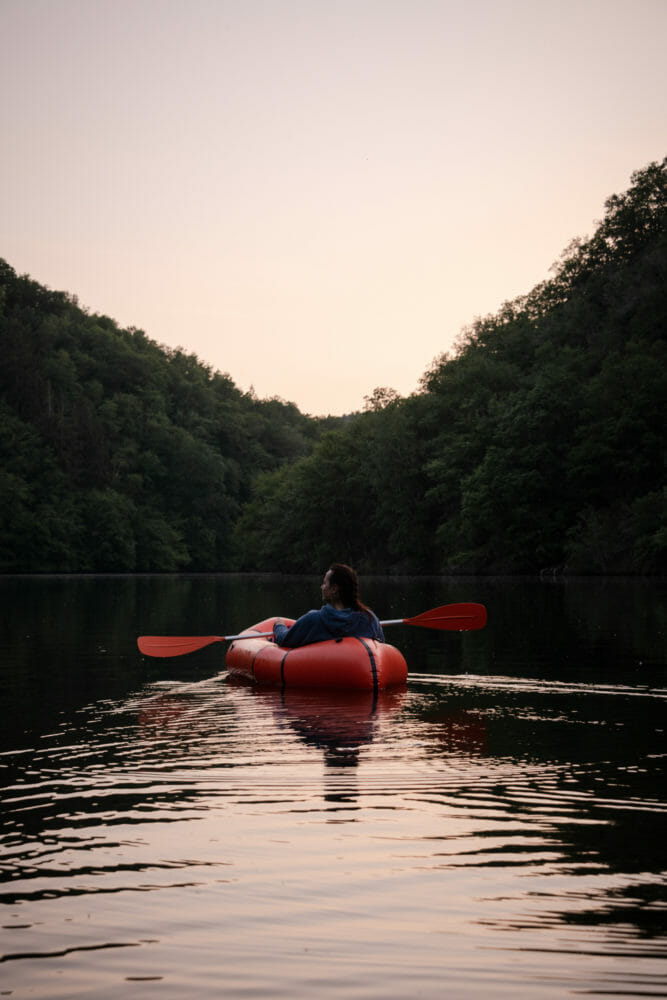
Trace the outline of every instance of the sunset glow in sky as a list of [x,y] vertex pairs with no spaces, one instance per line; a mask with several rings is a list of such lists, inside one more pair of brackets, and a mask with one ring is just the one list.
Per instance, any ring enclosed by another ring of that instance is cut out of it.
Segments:
[[463,327],[542,282],[571,239],[592,234],[607,197],[630,187],[632,173],[667,154],[667,0],[198,0],[0,0],[0,127],[0,257],[41,283],[77,295],[81,305],[172,347],[179,345],[261,397],[278,395],[314,415],[359,410],[377,385],[410,394],[436,355],[452,347]]

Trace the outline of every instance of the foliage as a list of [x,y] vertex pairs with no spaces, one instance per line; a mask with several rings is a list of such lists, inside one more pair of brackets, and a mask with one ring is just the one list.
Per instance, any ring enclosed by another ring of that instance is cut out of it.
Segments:
[[665,428],[667,424],[667,245],[665,236],[667,160],[633,174],[631,189],[606,201],[605,216],[590,239],[573,241],[544,283],[464,330],[455,353],[437,358],[423,376],[419,391],[406,399],[384,386],[367,395],[364,411],[341,419],[314,420],[280,399],[260,400],[182,350],[165,350],[136,329],[120,330],[111,319],[82,311],[71,296],[44,288],[0,261],[0,500],[0,571],[108,571],[241,570],[319,571],[332,559],[349,561],[365,572],[536,572],[655,573],[667,570],[667,497],[665,485]]
[[634,174],[631,190],[606,202],[606,214],[591,239],[574,241],[555,266],[551,279],[465,330],[454,356],[442,355],[423,376],[420,393],[402,400],[390,389],[378,388],[366,398],[366,410],[319,443],[308,459],[261,478],[238,524],[245,565],[316,570],[332,557],[347,558],[366,570],[429,572],[664,572],[667,567],[665,481],[667,266],[666,225],[667,160]]
[[122,330],[106,317],[86,314],[68,294],[49,290],[15,272],[4,261],[0,263],[0,341],[3,363],[0,373],[0,495],[2,499],[0,569],[5,572],[218,570],[234,568],[232,541],[234,523],[258,472],[269,471],[310,452],[325,423],[301,414],[295,405],[278,399],[259,400],[238,390],[228,375],[213,372],[193,355],[160,347],[137,329]]

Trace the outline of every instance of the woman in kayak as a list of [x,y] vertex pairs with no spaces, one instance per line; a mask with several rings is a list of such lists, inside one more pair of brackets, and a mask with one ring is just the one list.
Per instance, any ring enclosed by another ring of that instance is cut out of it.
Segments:
[[303,615],[290,628],[278,619],[273,628],[274,643],[284,647],[295,647],[349,636],[374,639],[384,642],[383,632],[376,614],[361,601],[357,574],[352,568],[344,564],[335,563],[326,572],[321,587],[323,606],[320,610],[312,610]]

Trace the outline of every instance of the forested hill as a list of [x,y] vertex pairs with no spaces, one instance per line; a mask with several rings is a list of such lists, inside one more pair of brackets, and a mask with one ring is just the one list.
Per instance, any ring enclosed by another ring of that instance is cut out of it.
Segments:
[[0,572],[158,571],[227,569],[233,565],[233,528],[257,471],[269,471],[309,453],[322,430],[339,421],[311,419],[280,399],[260,400],[239,390],[228,375],[213,371],[194,356],[161,347],[136,329],[121,329],[107,317],[87,314],[67,293],[52,291],[17,273],[5,262],[0,260]]
[[607,199],[604,216],[592,238],[572,242],[547,281],[465,331],[455,357],[442,356],[423,377],[421,392],[401,401],[377,390],[374,407],[340,430],[324,436],[310,456],[258,479],[237,528],[245,567],[281,565],[297,569],[321,568],[333,554],[368,571],[540,572],[544,570],[596,573],[659,572],[667,571],[667,499],[665,477],[667,410],[667,329],[667,159],[634,173],[630,190]]
[[135,329],[122,330],[109,318],[88,314],[66,293],[50,291],[0,262],[0,572],[275,570],[319,572],[334,558],[351,562],[364,572],[652,572],[667,571],[667,496],[665,484],[665,428],[667,424],[667,159],[635,173],[629,191],[609,198],[594,236],[573,242],[543,284],[464,331],[455,354],[438,358],[424,375],[419,392],[405,399],[384,388],[370,393],[366,411],[345,420],[314,420],[282,400],[257,400],[190,354],[164,349]]

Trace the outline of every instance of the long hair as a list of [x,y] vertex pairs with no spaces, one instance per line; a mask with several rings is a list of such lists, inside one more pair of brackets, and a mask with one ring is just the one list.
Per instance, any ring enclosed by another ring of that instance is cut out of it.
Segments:
[[338,587],[340,598],[344,606],[358,612],[362,612],[370,616],[372,611],[361,601],[358,577],[354,569],[345,564],[335,563],[330,566],[331,573],[330,582]]

